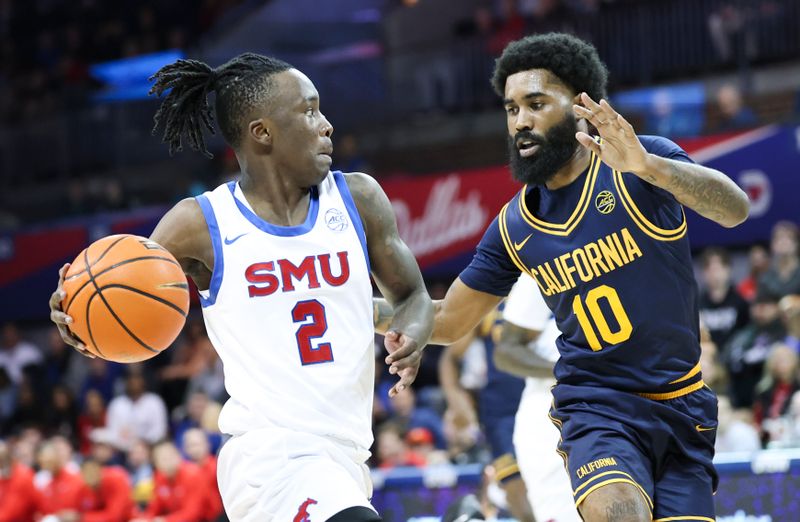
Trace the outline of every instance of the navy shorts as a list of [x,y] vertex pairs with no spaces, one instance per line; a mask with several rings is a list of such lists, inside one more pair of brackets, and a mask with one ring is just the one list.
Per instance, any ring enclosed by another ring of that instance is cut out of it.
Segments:
[[484,427],[484,431],[487,437],[494,460],[493,464],[495,471],[497,480],[502,483],[516,477],[520,476],[519,468],[517,464],[515,454],[513,442],[513,435],[515,423],[515,415],[500,416],[484,415],[482,421]]
[[630,393],[605,388],[559,384],[553,388],[554,403],[549,416],[562,433],[558,451],[564,457],[572,485],[575,503],[578,507],[592,491],[610,483],[630,483],[642,493],[651,509],[654,521],[661,519],[680,520],[684,522],[715,522],[713,495],[717,485],[717,475],[712,463],[717,423],[717,399],[713,392],[705,386],[696,391],[673,399],[655,400]]

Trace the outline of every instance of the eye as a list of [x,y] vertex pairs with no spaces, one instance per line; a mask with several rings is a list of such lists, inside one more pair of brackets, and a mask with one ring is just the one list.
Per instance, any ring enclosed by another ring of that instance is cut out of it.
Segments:
[[312,107],[310,107],[306,109],[305,113],[310,116],[313,116],[316,112],[316,110]]
[[512,106],[508,106],[510,107],[506,107],[506,111],[508,115],[512,116],[517,114],[519,110],[518,107]]
[[544,103],[536,102],[535,102],[531,104],[531,108],[534,110],[540,110],[544,107]]

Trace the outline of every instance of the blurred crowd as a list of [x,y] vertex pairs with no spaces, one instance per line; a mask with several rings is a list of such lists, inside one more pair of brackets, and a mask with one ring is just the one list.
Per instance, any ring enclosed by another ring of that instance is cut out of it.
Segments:
[[97,0],[36,0],[32,1],[4,0],[0,2],[0,122],[12,122],[47,117],[59,110],[74,109],[83,105],[92,90],[101,87],[89,74],[89,66],[94,63],[144,54],[164,49],[181,49],[210,28],[213,22],[225,11],[239,4],[243,0],[205,0],[190,9],[178,2],[159,2],[152,0],[137,0],[133,2],[104,2]]
[[[216,455],[225,439],[216,426],[222,403],[226,400],[221,363],[206,334],[202,319],[192,316],[178,341],[163,355],[136,365],[122,365],[83,357],[62,342],[56,328],[38,331],[43,342],[33,343],[37,329],[24,336],[16,324],[3,325],[0,350],[0,522],[29,520],[35,514],[52,516],[49,520],[163,520],[216,521],[223,515],[215,480]],[[697,256],[696,263],[700,293],[701,363],[704,381],[719,395],[718,452],[752,452],[764,448],[800,447],[800,237],[797,224],[786,221],[775,224],[769,245],[754,245],[746,252],[730,252],[721,248],[708,248]],[[381,338],[376,338],[376,378],[373,416],[375,436],[371,466],[381,469],[449,463],[488,463],[491,459],[483,430],[476,418],[464,423],[449,410],[437,374],[442,347],[429,346],[415,386],[390,399],[387,392],[396,379],[386,369]],[[486,366],[473,357],[484,350],[472,351],[463,359],[462,384],[471,393],[478,393]],[[428,282],[433,298],[442,298],[448,281]]]

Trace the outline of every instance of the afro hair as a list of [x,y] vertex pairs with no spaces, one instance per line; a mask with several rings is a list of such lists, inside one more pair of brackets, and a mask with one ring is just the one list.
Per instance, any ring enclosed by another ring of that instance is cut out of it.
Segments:
[[544,69],[550,71],[577,94],[585,92],[595,101],[605,98],[608,75],[607,69],[599,57],[595,48],[590,44],[574,36],[563,33],[548,33],[539,35],[533,35],[511,42],[496,61],[491,83],[496,93],[502,97],[504,95],[506,79],[511,75],[523,71],[534,69]]

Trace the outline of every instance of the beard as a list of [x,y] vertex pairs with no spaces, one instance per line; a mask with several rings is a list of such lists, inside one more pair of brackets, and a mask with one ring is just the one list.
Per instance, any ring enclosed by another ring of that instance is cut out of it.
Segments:
[[[546,132],[544,136],[535,134],[530,131],[520,131],[513,138],[509,135],[508,142],[511,174],[514,178],[522,183],[534,185],[541,185],[552,179],[555,175],[572,157],[579,144],[576,139],[577,125],[576,119],[571,115],[567,115],[564,119]],[[540,147],[531,157],[522,157],[516,145],[517,140],[527,138]]]

